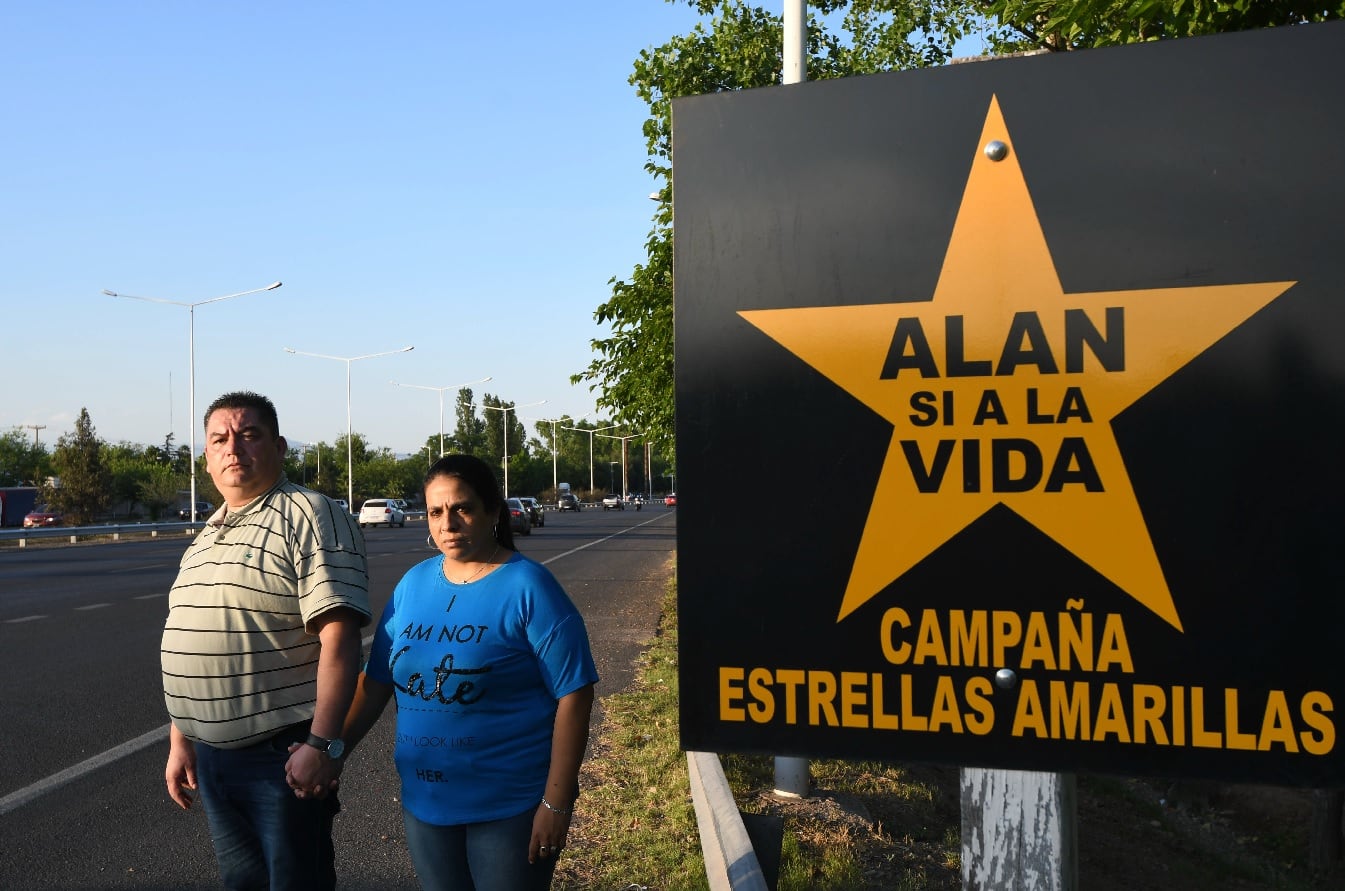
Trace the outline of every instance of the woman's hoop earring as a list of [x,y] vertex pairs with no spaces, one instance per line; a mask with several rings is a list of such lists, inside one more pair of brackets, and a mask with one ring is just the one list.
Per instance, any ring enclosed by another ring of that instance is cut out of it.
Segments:
[[426,546],[432,549],[436,549],[436,545],[432,533],[426,535]]

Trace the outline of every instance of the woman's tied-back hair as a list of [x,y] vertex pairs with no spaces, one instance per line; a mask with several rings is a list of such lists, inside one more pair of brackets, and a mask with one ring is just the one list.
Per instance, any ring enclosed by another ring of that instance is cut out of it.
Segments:
[[469,487],[482,502],[487,514],[495,513],[497,519],[494,532],[496,541],[501,545],[512,550],[514,546],[512,530],[508,510],[495,475],[490,466],[479,458],[466,454],[445,455],[431,465],[424,478],[425,487],[441,476],[456,477]]
[[256,412],[260,420],[274,439],[280,436],[277,410],[269,398],[251,391],[237,391],[222,395],[213,401],[207,408],[203,418],[203,427],[208,428],[209,419],[214,412],[220,409],[233,409],[237,410],[250,409]]

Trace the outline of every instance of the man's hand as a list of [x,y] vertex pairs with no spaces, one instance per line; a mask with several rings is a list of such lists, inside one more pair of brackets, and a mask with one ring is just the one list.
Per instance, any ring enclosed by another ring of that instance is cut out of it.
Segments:
[[333,760],[312,746],[302,743],[297,743],[289,747],[290,757],[286,764],[286,781],[297,797],[301,799],[311,797],[321,799],[338,786],[338,779],[343,766],[343,760]]
[[169,797],[184,810],[191,807],[193,800],[192,792],[197,789],[196,774],[196,759],[193,743],[174,726],[170,726],[170,750],[165,770],[165,779]]

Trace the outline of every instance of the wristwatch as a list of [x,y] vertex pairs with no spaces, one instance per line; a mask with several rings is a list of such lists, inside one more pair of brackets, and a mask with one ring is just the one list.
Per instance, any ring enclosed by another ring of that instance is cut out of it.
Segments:
[[345,754],[345,744],[340,738],[326,739],[310,733],[306,740],[306,744],[315,748],[333,760],[339,760]]

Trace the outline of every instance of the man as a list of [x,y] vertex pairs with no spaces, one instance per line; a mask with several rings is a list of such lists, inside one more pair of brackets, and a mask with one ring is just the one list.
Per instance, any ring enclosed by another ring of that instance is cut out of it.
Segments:
[[195,789],[203,801],[224,886],[229,889],[331,889],[335,884],[332,818],[339,808],[332,787],[344,748],[339,737],[360,667],[362,626],[369,621],[367,561],[362,534],[351,516],[326,497],[288,482],[282,470],[286,447],[271,400],[251,392],[233,392],[214,400],[205,414],[206,467],[224,501],[186,551],[172,589],[161,654],[165,700],[172,722],[165,778],[170,797],[183,809],[190,807]]

